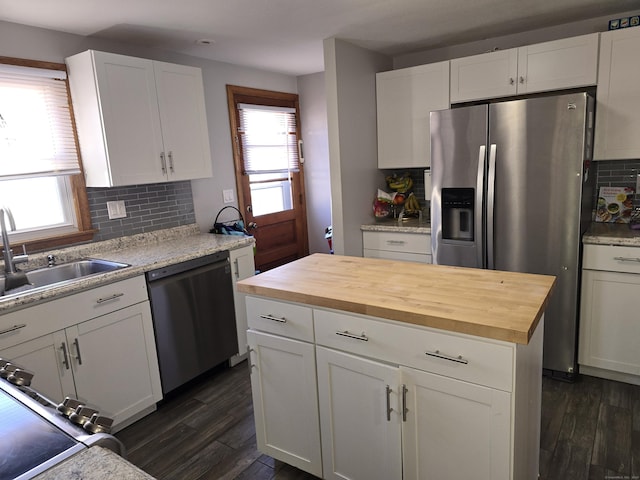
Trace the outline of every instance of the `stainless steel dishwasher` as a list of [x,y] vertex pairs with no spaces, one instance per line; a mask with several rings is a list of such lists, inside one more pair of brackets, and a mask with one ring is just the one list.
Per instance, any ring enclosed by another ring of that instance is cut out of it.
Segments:
[[232,283],[228,250],[147,272],[147,280],[155,333],[163,394],[169,392],[226,360],[238,352]]

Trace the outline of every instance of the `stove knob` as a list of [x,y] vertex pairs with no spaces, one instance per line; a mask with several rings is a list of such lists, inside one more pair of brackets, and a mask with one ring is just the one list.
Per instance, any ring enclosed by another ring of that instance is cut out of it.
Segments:
[[0,369],[0,377],[7,379],[9,375],[20,368],[19,366],[8,362],[1,368]]
[[87,431],[91,433],[111,433],[111,427],[113,423],[113,419],[105,416],[101,416],[97,413],[92,415],[90,420],[84,424],[83,428]]
[[84,405],[80,401],[74,398],[70,397],[65,397],[62,403],[57,406],[57,411],[66,417],[69,417],[78,407]]
[[72,422],[82,427],[86,422],[88,422],[93,414],[98,413],[98,411],[89,407],[83,406],[85,405],[81,405],[68,417]]
[[22,369],[17,369],[7,376],[7,380],[13,384],[19,386],[29,386],[34,375],[32,372]]

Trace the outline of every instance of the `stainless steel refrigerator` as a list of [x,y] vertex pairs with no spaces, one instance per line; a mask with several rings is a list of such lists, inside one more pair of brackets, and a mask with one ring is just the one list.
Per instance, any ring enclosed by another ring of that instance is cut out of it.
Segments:
[[431,162],[432,181],[431,224],[433,261],[438,264],[555,275],[557,284],[545,314],[543,367],[548,374],[570,379],[577,373],[577,331],[578,327],[581,237],[590,222],[594,183],[590,169],[593,136],[594,104],[592,96],[584,92],[467,106],[431,113]]

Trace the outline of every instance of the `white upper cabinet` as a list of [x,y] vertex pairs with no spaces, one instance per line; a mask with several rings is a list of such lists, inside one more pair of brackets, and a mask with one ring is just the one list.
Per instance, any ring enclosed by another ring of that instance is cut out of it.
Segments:
[[597,96],[594,153],[594,160],[636,159],[640,157],[640,93],[640,63],[636,60],[640,49],[640,28],[625,29],[601,33],[599,70]]
[[197,68],[90,50],[66,59],[69,72],[70,86],[87,185],[91,187],[105,187],[174,181],[212,176],[211,159],[201,70]]
[[449,61],[378,73],[376,77],[377,107],[378,159],[378,168],[417,168],[430,166],[430,111],[449,108]]
[[597,83],[598,63],[598,33],[590,34],[500,51],[493,52],[451,60],[451,102],[453,103],[545,91],[593,85]]

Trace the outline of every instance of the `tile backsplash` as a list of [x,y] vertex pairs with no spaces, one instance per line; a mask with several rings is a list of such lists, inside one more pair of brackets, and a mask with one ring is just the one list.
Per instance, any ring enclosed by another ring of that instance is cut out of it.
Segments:
[[[87,188],[92,224],[99,232],[94,236],[94,241],[99,241],[185,225],[195,223],[195,217],[191,185],[190,181],[183,181],[156,184],[140,185],[109,188]],[[124,201],[127,215],[124,219],[108,219],[107,201]]]
[[[630,187],[635,189],[638,174],[640,174],[640,158],[633,160],[598,161],[592,163],[595,167],[596,185],[594,201],[593,205],[596,205],[599,190],[601,186],[624,187]],[[640,206],[640,192],[635,192],[634,204],[636,207]]]

